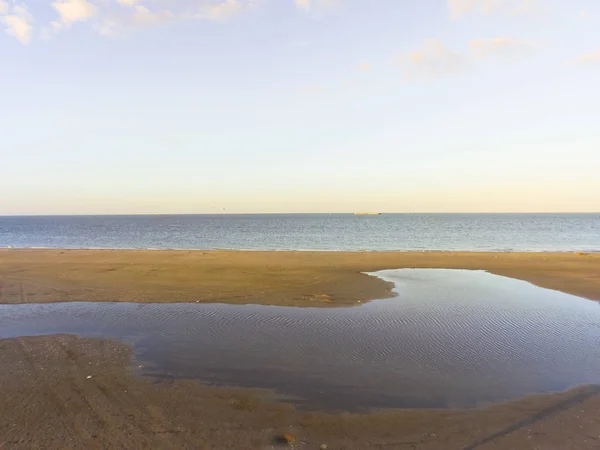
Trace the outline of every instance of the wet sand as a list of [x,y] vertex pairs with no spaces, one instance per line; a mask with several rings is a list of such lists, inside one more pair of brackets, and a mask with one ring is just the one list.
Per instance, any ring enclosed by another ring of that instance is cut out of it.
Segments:
[[[296,448],[317,449],[324,444],[331,449],[600,449],[600,387],[590,386],[559,394],[533,397],[476,410],[404,410],[358,415],[300,411],[290,404],[272,401],[267,391],[210,387],[195,381],[160,382],[133,375],[131,349],[116,341],[58,335],[0,340],[0,449],[142,448],[175,449],[275,449],[277,437],[289,432],[296,437]],[[600,255],[559,254],[411,253],[191,252],[0,250],[1,303],[32,303],[66,301],[117,301],[160,302],[190,301],[273,304],[303,306],[346,306],[391,295],[389,284],[359,272],[403,267],[484,269],[497,274],[526,280],[538,285],[600,301]]]
[[540,286],[600,301],[600,254],[556,253],[358,252],[254,252],[232,251],[130,251],[108,250],[26,250],[0,249],[0,303],[34,303],[76,301],[177,302],[217,302],[241,304],[248,303],[288,306],[346,306],[391,295],[391,284],[362,273],[386,269],[417,268],[483,269],[495,274],[521,279]]
[[297,439],[295,448],[318,449],[324,444],[330,449],[598,449],[600,442],[600,389],[595,387],[582,388],[561,394],[533,397],[480,410],[414,410],[382,412],[367,415],[339,414],[299,411],[289,404],[273,402],[261,391],[208,387],[198,382],[182,381],[166,384],[135,376],[128,370],[131,354],[126,346],[110,340],[86,339],[63,335],[48,337],[27,337],[0,341],[1,370],[0,397],[0,449],[105,449],[109,448],[204,449],[258,449],[277,448],[277,437],[289,432]]

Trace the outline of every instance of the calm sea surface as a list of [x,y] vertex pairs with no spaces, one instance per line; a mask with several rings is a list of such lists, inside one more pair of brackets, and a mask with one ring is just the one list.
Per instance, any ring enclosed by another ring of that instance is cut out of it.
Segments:
[[357,216],[350,214],[289,214],[285,215],[188,215],[148,216],[78,216],[0,217],[0,247],[98,248],[177,249],[315,250],[417,250],[530,251],[600,251],[600,214],[386,214],[379,216]]
[[163,379],[194,378],[217,384],[271,388],[305,406],[332,409],[360,410],[383,407],[434,408],[469,407],[515,398],[528,394],[561,391],[577,385],[600,383],[600,304],[562,293],[540,288],[525,282],[478,271],[427,269],[404,269],[379,272],[377,276],[396,283],[397,297],[375,301],[352,308],[322,309],[250,305],[196,304],[67,303],[47,304],[0,305],[0,338],[61,333],[69,333],[92,337],[114,337],[133,345],[143,373]]

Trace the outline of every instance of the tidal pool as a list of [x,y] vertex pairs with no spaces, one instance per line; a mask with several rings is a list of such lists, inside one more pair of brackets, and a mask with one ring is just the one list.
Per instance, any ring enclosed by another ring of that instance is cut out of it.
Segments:
[[372,275],[395,283],[396,297],[374,301],[351,308],[298,308],[252,305],[99,303],[83,302],[0,306],[0,338],[61,333],[69,333],[87,337],[107,337],[120,339],[133,345],[142,373],[163,380],[192,378],[215,384],[269,388],[304,407],[361,411],[377,408],[437,408],[474,407],[531,394],[560,391],[579,385],[600,383],[600,304],[560,292],[540,288],[525,282],[478,271],[434,269],[383,270]]

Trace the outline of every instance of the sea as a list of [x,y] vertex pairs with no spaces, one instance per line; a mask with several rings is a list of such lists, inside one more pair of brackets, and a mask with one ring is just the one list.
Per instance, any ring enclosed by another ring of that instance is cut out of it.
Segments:
[[0,216],[0,248],[121,249],[206,249],[328,251],[487,251],[499,252],[520,251],[569,251],[600,252],[600,213],[583,214],[393,214],[371,215],[337,214],[243,214],[197,215],[41,216]]

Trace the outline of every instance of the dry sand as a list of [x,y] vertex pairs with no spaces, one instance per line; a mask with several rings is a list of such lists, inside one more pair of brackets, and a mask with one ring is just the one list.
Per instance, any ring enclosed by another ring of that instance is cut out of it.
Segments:
[[[536,396],[479,410],[461,411],[394,411],[360,415],[297,411],[292,405],[271,401],[264,391],[208,387],[197,381],[178,381],[167,384],[136,376],[129,370],[132,349],[113,341],[61,335],[0,340],[0,449],[264,449],[277,447],[276,438],[287,432],[297,437],[295,449],[317,449],[324,443],[328,449],[600,449],[600,388],[592,386],[556,395]],[[71,301],[196,301],[321,306],[343,306],[390,295],[390,285],[359,272],[402,267],[433,267],[481,269],[530,281],[536,284],[600,301],[600,255],[558,254],[404,253],[200,252],[0,250],[1,303]]]
[[347,306],[362,301],[391,296],[391,285],[361,272],[410,267],[438,268],[483,269],[493,273],[529,281],[537,285],[600,301],[600,254],[556,253],[469,253],[437,252],[289,252],[193,251],[41,250],[0,250],[0,303],[34,303],[68,301],[184,302],[188,301],[271,304],[293,306]]

